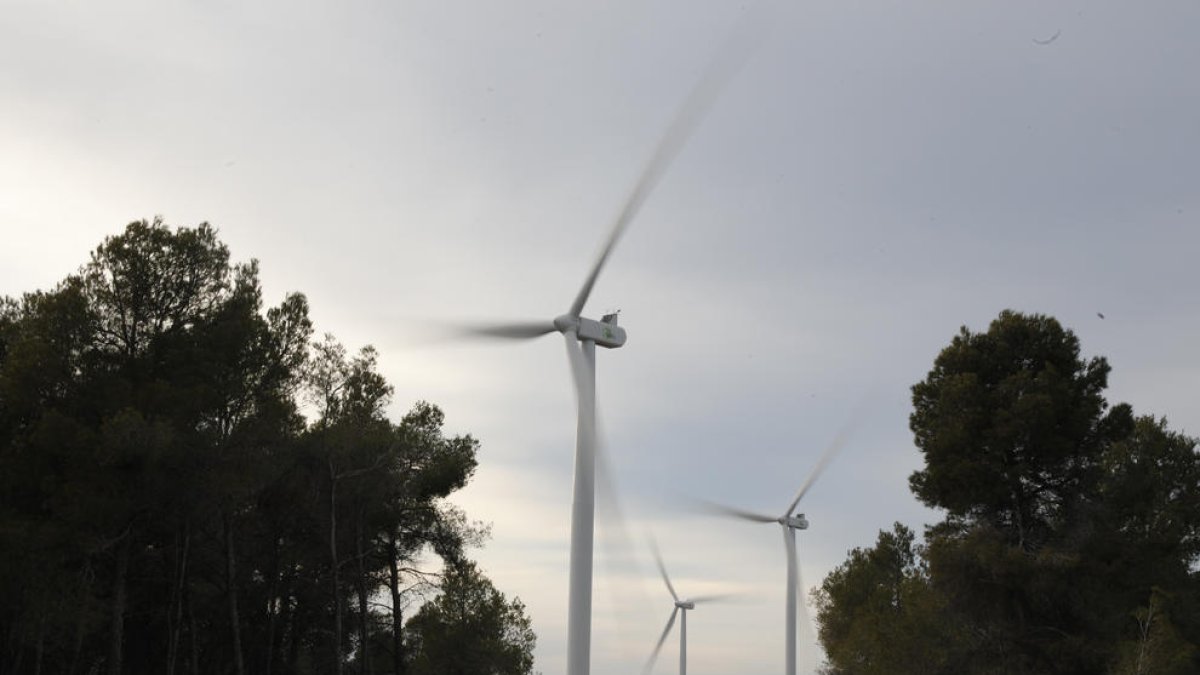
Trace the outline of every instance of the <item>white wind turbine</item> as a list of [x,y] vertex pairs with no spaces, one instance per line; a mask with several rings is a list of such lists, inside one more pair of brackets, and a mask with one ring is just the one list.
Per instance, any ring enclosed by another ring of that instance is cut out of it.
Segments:
[[590,654],[596,454],[595,347],[618,348],[626,342],[626,333],[617,323],[617,314],[604,315],[599,321],[583,317],[582,312],[600,273],[622,235],[726,83],[737,71],[757,44],[756,33],[747,29],[760,27],[756,21],[752,26],[748,18],[718,54],[685,99],[622,207],[603,248],[566,313],[551,320],[465,327],[464,332],[475,336],[505,339],[533,339],[552,332],[563,333],[577,395],[578,416],[572,504],[568,612],[567,675],[589,675]]
[[682,599],[677,594],[667,572],[657,547],[652,544],[655,560],[663,580],[673,600],[674,606],[667,623],[643,671],[643,675],[650,673],[665,642],[678,616],[680,620],[680,646],[679,669],[680,675],[686,675],[687,629],[687,611],[694,609],[696,605],[720,599],[725,596],[712,595],[708,596],[698,596]]
[[[834,457],[843,447],[848,435],[848,429],[844,429],[826,450],[782,515],[776,517],[706,502],[709,507],[725,514],[749,521],[764,523],[777,523],[781,526],[787,560],[787,577],[785,614],[786,618],[785,675],[796,675],[797,648],[796,644],[797,626],[796,610],[798,601],[804,603],[803,599],[797,597],[797,589],[800,583],[800,574],[796,545],[796,530],[808,530],[809,523],[803,513],[795,514],[797,506]],[[806,605],[801,605],[804,609],[806,620],[808,615]]]

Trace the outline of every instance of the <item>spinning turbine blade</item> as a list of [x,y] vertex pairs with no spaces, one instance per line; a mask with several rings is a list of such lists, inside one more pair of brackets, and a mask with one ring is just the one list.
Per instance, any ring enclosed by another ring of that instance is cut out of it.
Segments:
[[804,587],[796,549],[795,530],[784,525],[783,530],[784,543],[787,555],[787,573],[786,642],[786,673],[792,674],[796,673],[797,650],[797,623],[796,612],[798,607],[805,626],[812,627],[812,623],[805,598]]
[[[605,441],[604,424],[598,409],[596,419],[595,457],[596,461],[596,510],[597,540],[608,578],[619,580],[638,567],[636,561],[640,556],[640,548],[634,545],[623,511],[610,451]],[[654,603],[641,584],[631,585],[618,583],[606,584],[613,607],[643,606]],[[622,644],[628,646],[637,642],[639,633],[631,622],[624,620],[621,613],[613,614]],[[637,658],[641,658],[641,651],[639,647]]]
[[508,339],[531,339],[558,330],[552,322],[544,321],[531,321],[529,322],[518,322],[503,324],[476,324],[457,327],[455,331],[460,335],[470,337]]
[[701,505],[706,509],[724,515],[731,516],[750,521],[766,523],[773,523],[778,522],[778,518],[723,505],[705,500],[700,500]]
[[643,675],[651,671],[664,643],[668,636],[675,622],[678,612],[680,611],[678,607],[674,607],[664,630],[643,670]]
[[574,333],[568,332],[563,334],[574,386],[577,397],[581,402],[590,389],[589,385],[591,378],[577,339]]
[[751,22],[749,17],[710,63],[701,79],[696,83],[683,102],[626,200],[612,228],[608,239],[567,313],[571,316],[579,316],[603,267],[628,225],[636,215],[687,141],[709,110],[725,86],[744,64],[759,41],[760,25]]
[[798,593],[797,600],[802,623],[801,627],[808,627],[809,631],[814,631],[814,625],[812,621],[807,602],[807,593],[805,585],[803,581],[802,567],[799,563],[797,554],[796,576]]
[[695,604],[702,604],[727,600],[736,597],[732,594],[708,594],[710,595],[691,596],[687,599]]
[[852,429],[848,426],[841,429],[831,444],[822,455],[790,504],[784,516],[791,516],[804,496],[834,458],[844,447]]
[[679,597],[676,592],[670,580],[658,548],[654,540],[651,538],[650,543],[658,569],[672,597],[675,601],[679,601]]

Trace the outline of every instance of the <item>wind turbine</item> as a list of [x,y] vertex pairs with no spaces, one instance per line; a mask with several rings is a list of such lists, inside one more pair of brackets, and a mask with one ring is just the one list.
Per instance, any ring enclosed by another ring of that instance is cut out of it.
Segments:
[[[796,639],[797,629],[796,611],[797,607],[797,588],[800,582],[800,575],[796,545],[796,531],[808,529],[809,523],[804,514],[794,513],[800,502],[834,457],[843,447],[848,436],[848,429],[843,429],[831,445],[827,448],[782,515],[774,516],[757,513],[706,502],[709,507],[725,514],[745,520],[762,523],[778,523],[781,527],[787,561],[787,577],[785,615],[786,619],[785,675],[795,675],[797,655]],[[806,619],[808,614],[805,608]]]
[[683,102],[625,201],[610,231],[609,237],[566,313],[551,320],[468,326],[463,332],[476,336],[506,339],[533,339],[552,332],[563,334],[577,395],[578,413],[572,509],[568,609],[567,675],[589,675],[590,653],[596,463],[595,347],[618,348],[626,342],[626,333],[617,323],[617,314],[604,315],[599,321],[583,317],[582,312],[601,271],[622,235],[723,88],[745,61],[757,43],[758,32],[747,29],[766,27],[760,14],[755,17],[747,16],[740,27],[713,60]]
[[719,599],[725,596],[699,596],[683,599],[678,596],[671,582],[657,547],[651,543],[657,565],[665,585],[673,600],[674,606],[667,623],[643,671],[643,675],[648,675],[653,667],[660,652],[678,616],[680,620],[680,652],[679,669],[680,675],[686,675],[687,627],[687,611],[694,609],[697,604],[708,602]]

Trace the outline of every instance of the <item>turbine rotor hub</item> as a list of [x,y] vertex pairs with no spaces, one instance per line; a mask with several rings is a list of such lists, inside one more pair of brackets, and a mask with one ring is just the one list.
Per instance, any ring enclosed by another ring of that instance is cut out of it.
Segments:
[[553,320],[553,324],[560,333],[575,332],[579,329],[580,320],[579,317],[573,316],[568,314],[564,314],[557,317]]
[[797,515],[781,517],[778,522],[793,529],[803,530],[808,529],[809,523],[803,514],[795,514]]
[[686,600],[677,600],[674,604],[676,608],[685,610],[689,610],[694,609],[695,605],[694,601]]

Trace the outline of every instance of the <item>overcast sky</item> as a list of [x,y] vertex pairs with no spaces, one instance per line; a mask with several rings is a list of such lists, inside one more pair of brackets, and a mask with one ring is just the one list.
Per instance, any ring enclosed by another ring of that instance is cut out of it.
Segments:
[[[867,546],[897,519],[916,529],[939,518],[910,496],[906,477],[922,464],[907,427],[910,390],[962,324],[980,331],[1004,308],[1052,314],[1078,335],[1086,355],[1104,355],[1113,367],[1108,398],[1168,419],[1172,428],[1200,435],[1197,254],[1200,250],[1200,4],[1190,0],[1142,3],[1074,0],[989,3],[817,2],[778,6],[768,35],[694,135],[626,235],[596,287],[587,314],[619,308],[629,343],[598,355],[598,395],[609,453],[638,565],[599,545],[592,661],[596,675],[636,673],[672,609],[642,543],[653,532],[682,595],[735,591],[740,601],[699,607],[688,619],[691,672],[763,675],[782,670],[784,554],[776,527],[721,520],[688,505],[697,496],[766,512],[781,511],[839,428],[854,423],[854,437],[801,505],[812,526],[799,537],[805,584],[814,586],[856,546]],[[539,637],[536,670],[564,671],[568,524],[575,414],[565,354],[556,336],[521,345],[440,344],[425,329],[435,319],[547,319],[566,311],[621,204],[674,110],[744,10],[743,3],[690,0],[559,2],[0,2],[0,295],[51,287],[129,221],[161,214],[173,226],[213,223],[238,259],[259,258],[270,304],[294,289],[308,294],[317,326],[354,348],[374,343],[396,392],[396,417],[422,398],[444,407],[451,430],[481,439],[479,474],[456,502],[493,527],[492,540],[476,555],[498,588],[525,601]],[[809,627],[800,650],[805,673],[821,661]],[[654,672],[676,672],[674,639]]]

